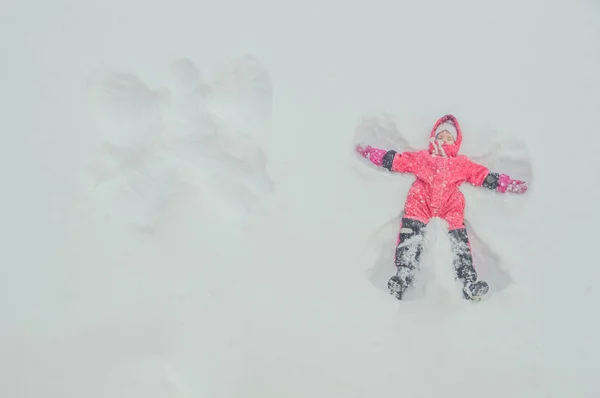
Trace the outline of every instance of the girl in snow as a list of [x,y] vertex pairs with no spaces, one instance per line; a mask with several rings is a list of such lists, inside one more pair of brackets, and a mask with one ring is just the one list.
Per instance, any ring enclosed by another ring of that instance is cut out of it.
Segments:
[[451,115],[445,115],[437,121],[431,131],[428,150],[398,153],[394,151],[358,145],[356,151],[376,165],[392,172],[411,173],[415,175],[416,179],[408,193],[395,253],[396,275],[391,277],[388,283],[389,292],[400,300],[407,288],[413,285],[422,250],[424,229],[433,216],[447,221],[454,254],[454,266],[457,279],[461,281],[465,299],[478,300],[488,292],[489,286],[485,281],[477,281],[477,273],[474,267],[469,239],[464,222],[465,199],[458,187],[465,182],[502,193],[510,192],[520,194],[526,192],[527,186],[524,181],[510,179],[508,175],[492,172],[486,167],[475,163],[465,156],[458,154],[462,140],[462,133],[456,118]]

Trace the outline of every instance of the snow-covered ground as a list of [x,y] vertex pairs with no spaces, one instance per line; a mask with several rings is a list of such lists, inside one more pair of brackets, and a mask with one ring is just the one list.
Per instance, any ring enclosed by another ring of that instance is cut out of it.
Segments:
[[[600,6],[597,1],[364,1],[308,0],[294,3],[271,0],[213,2],[134,0],[31,2],[5,0],[0,11],[2,175],[0,286],[0,396],[5,397],[389,397],[599,397],[600,273],[597,251],[600,193],[598,114],[600,107]],[[531,183],[525,196],[505,196],[464,185],[476,265],[491,284],[491,297],[477,304],[463,301],[452,283],[450,249],[444,223],[434,219],[429,228],[421,282],[411,298],[400,303],[387,294],[384,283],[393,272],[392,256],[405,196],[414,177],[375,170],[352,151],[359,140],[399,148],[424,148],[434,120],[448,112],[456,115],[464,131],[462,153]]]

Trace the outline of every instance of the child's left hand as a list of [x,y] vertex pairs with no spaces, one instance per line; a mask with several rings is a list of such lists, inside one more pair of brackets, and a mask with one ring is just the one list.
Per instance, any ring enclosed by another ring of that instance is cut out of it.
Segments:
[[527,183],[524,181],[518,180],[514,180],[510,179],[506,187],[506,191],[512,193],[517,194],[521,194],[526,192],[528,188]]
[[524,181],[511,179],[507,174],[501,174],[499,178],[497,190],[502,193],[508,192],[510,193],[521,194],[526,192],[528,188],[527,183]]

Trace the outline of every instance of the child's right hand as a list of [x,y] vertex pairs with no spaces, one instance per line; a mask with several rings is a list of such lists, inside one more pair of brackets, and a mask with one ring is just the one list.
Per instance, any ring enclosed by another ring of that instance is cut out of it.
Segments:
[[370,152],[372,149],[372,147],[367,145],[368,146],[361,145],[363,144],[358,144],[356,147],[356,151],[362,156],[366,158],[370,153]]
[[383,160],[383,158],[387,152],[386,150],[374,148],[369,145],[365,146],[360,144],[356,146],[356,151],[362,156],[370,160],[374,164],[381,167]]

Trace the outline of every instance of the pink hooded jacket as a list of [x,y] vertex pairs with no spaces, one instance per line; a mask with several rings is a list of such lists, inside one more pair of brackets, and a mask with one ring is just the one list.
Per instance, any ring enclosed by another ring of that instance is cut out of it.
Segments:
[[[464,196],[459,189],[460,184],[467,182],[475,186],[483,186],[503,193],[507,191],[521,193],[526,191],[526,186],[523,181],[511,180],[508,176],[490,172],[488,168],[472,161],[468,157],[458,154],[462,140],[462,133],[458,122],[453,115],[445,115],[437,121],[431,131],[429,149],[420,151],[397,153],[393,150],[388,151],[369,147],[365,150],[359,147],[358,152],[367,157],[375,164],[394,172],[415,174],[416,179],[408,193],[404,217],[428,223],[432,217],[439,217],[447,222],[450,230],[464,228],[464,217],[465,201]],[[442,123],[452,123],[457,131],[454,144],[441,143],[436,140],[436,131]]]

